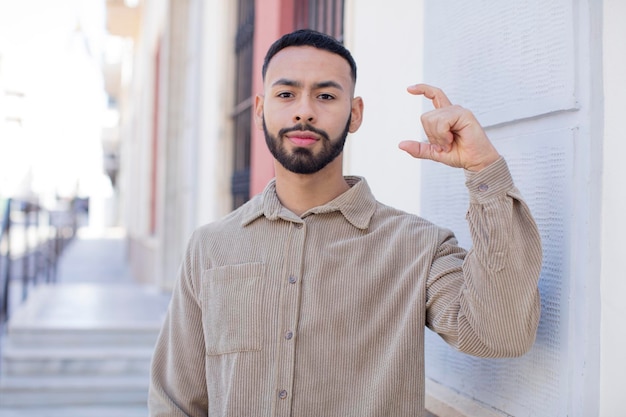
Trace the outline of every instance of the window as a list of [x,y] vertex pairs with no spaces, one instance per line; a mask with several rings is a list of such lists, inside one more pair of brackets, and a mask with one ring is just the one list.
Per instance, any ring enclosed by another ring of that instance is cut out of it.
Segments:
[[343,42],[344,0],[295,0],[295,29],[310,28],[330,35]]
[[233,173],[231,179],[231,191],[233,199],[233,208],[239,207],[249,199],[250,177],[251,124],[253,103],[252,92],[252,85],[254,24],[254,0],[240,0],[239,4],[236,40],[235,44],[236,62],[235,92],[236,104],[233,112],[234,126],[234,150]]

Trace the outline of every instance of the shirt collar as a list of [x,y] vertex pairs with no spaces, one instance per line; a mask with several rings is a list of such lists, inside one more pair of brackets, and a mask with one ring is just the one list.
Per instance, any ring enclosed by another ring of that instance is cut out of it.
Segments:
[[[345,176],[345,180],[350,185],[350,189],[324,205],[312,208],[303,214],[302,218],[312,214],[321,214],[340,211],[347,221],[359,229],[367,229],[375,211],[377,203],[365,179],[357,176]],[[276,194],[275,178],[268,183],[262,194],[255,197],[249,202],[247,213],[243,214],[242,226],[246,226],[261,216],[265,216],[269,220],[276,220],[280,218],[291,221],[301,220],[302,219],[282,206]]]

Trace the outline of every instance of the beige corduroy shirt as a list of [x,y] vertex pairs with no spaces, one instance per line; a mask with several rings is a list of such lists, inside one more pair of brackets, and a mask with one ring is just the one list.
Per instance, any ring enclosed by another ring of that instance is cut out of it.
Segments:
[[272,181],[263,193],[218,222],[199,228],[190,240],[153,358],[149,404],[151,416],[211,416],[378,417],[423,416],[424,410],[424,329],[426,325],[458,349],[474,355],[493,357],[522,355],[533,344],[540,313],[538,282],[542,252],[536,225],[512,181],[505,161],[501,159],[479,173],[465,172],[471,201],[467,217],[475,246],[469,253],[458,246],[453,234],[417,216],[377,203],[364,178],[346,177],[351,189],[325,205],[311,209],[299,217],[281,206]]

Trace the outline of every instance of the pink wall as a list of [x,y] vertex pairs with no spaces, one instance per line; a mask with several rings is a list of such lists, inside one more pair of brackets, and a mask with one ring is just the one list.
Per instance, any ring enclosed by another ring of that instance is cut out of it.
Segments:
[[[293,0],[256,0],[255,7],[254,63],[253,68],[254,77],[253,84],[253,94],[262,93],[263,89],[261,71],[265,54],[270,45],[278,38],[293,29],[294,11]],[[251,179],[250,192],[251,196],[257,194],[263,190],[267,183],[274,175],[273,158],[267,149],[262,131],[255,128],[253,123],[253,128],[251,140]]]

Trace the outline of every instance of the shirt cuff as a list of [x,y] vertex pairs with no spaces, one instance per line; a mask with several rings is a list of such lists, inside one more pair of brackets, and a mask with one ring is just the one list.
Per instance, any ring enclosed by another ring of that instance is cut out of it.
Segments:
[[465,170],[466,186],[469,189],[470,203],[475,203],[482,204],[491,199],[504,195],[515,186],[506,162],[502,156],[499,159],[480,171],[476,172]]

